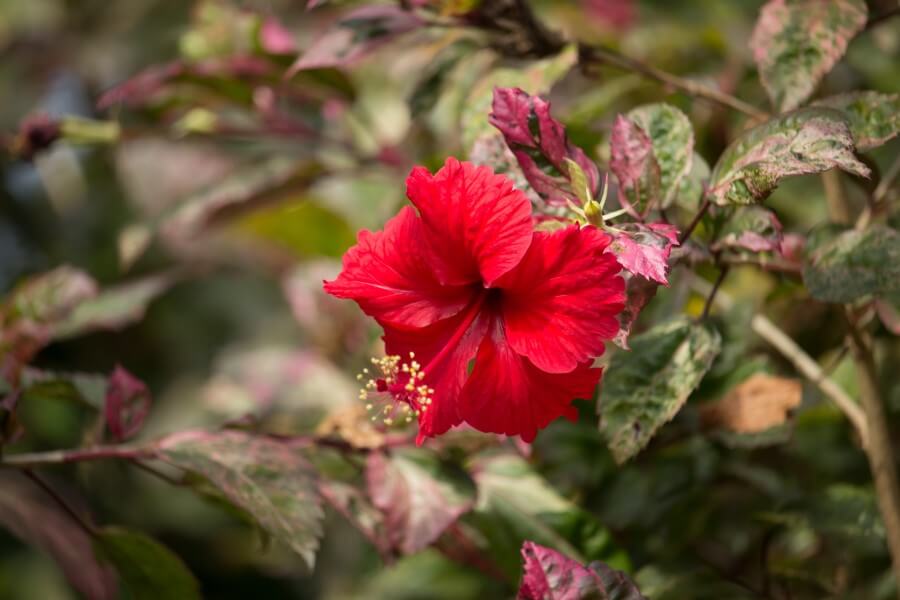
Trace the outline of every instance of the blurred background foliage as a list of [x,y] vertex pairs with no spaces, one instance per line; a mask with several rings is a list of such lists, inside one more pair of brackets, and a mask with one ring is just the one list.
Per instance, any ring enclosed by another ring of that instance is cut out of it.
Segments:
[[[433,26],[378,47],[357,62],[284,75],[297,56],[354,2],[328,2],[308,12],[299,0],[173,2],[161,0],[0,0],[0,128],[11,140],[25,118],[36,113],[114,122],[121,128],[112,144],[108,127],[89,120],[61,143],[27,161],[10,158],[0,165],[0,290],[7,291],[24,278],[66,263],[89,273],[103,289],[163,272],[171,279],[138,320],[53,341],[31,363],[44,372],[108,373],[120,363],[148,385],[155,402],[141,439],[197,426],[210,427],[252,416],[255,426],[286,435],[314,431],[326,417],[357,402],[354,374],[378,348],[378,331],[353,305],[323,296],[320,283],[339,271],[339,258],[361,228],[379,228],[404,202],[404,178],[413,164],[437,167],[446,155],[468,156],[467,131],[486,127],[487,106],[471,94],[507,80],[496,69],[523,73],[530,63],[503,58],[485,47],[483,36]],[[107,461],[59,468],[49,474],[64,490],[79,491],[100,524],[113,523],[149,533],[181,556],[208,597],[451,599],[509,597],[520,571],[519,542],[525,537],[630,571],[649,598],[890,598],[896,594],[866,461],[843,415],[808,382],[792,419],[769,437],[719,434],[703,428],[698,409],[756,371],[791,374],[791,367],[750,332],[749,318],[761,309],[786,330],[853,396],[858,389],[832,307],[807,298],[790,277],[738,266],[723,288],[738,301],[729,311],[714,311],[724,349],[689,405],[632,462],[617,467],[598,432],[594,407],[584,401],[580,422],[558,421],[539,435],[526,462],[506,455],[479,467],[477,508],[459,522],[489,547],[495,564],[485,571],[457,562],[438,546],[383,567],[375,548],[331,511],[314,572],[277,543],[268,543],[235,516],[129,466]],[[719,87],[758,107],[767,106],[747,45],[761,2],[539,0],[533,6],[547,26],[577,40],[606,43],[651,65]],[[552,85],[553,110],[574,141],[603,166],[609,160],[609,131],[616,115],[646,102],[668,101],[690,116],[698,153],[711,165],[743,125],[743,117],[622,70],[602,66],[589,76],[574,69]],[[821,96],[858,89],[900,92],[900,20],[893,18],[860,35],[820,87]],[[47,387],[22,401],[19,419],[28,435],[6,452],[74,447],[92,440],[96,412]],[[52,559],[0,531],[0,599],[25,600],[77,598]],[[826,226],[829,210],[820,176],[787,180],[768,201],[788,231],[807,235]],[[675,313],[699,314],[703,304],[682,268],[642,315],[636,330]],[[886,369],[887,411],[895,430],[900,423],[900,382]],[[865,158],[877,171],[886,169],[900,149],[896,139]],[[476,443],[462,435],[436,446],[457,461]],[[848,180],[842,183],[853,206],[862,206],[864,190]],[[882,364],[898,364],[900,347],[895,340],[885,347]],[[467,2],[442,1],[443,14],[466,11]]]

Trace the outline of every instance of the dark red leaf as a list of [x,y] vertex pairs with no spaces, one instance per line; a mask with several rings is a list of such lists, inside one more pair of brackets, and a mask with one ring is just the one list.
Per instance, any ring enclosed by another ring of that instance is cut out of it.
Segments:
[[352,11],[343,17],[312,44],[291,67],[287,74],[290,76],[302,70],[331,67],[346,66],[366,56],[383,44],[400,35],[419,28],[423,23],[417,16],[398,7],[386,5],[364,6]]
[[668,262],[672,247],[678,245],[677,229],[672,225],[664,223],[641,224],[628,223],[618,226],[609,232],[613,235],[613,242],[607,251],[615,254],[619,263],[627,271],[668,286],[667,275],[669,267]]
[[574,191],[565,161],[569,159],[578,164],[585,173],[591,194],[596,194],[599,181],[599,173],[597,167],[581,149],[568,141],[564,126],[550,115],[550,103],[538,96],[532,96],[518,88],[495,88],[489,122],[500,131],[521,167],[524,175],[535,191],[550,202],[564,204],[568,199],[580,204],[578,196]]
[[598,561],[585,567],[578,562],[552,549],[527,541],[523,545],[521,551],[524,560],[522,580],[516,600],[646,600],[635,585],[625,574],[615,570]]
[[105,418],[109,432],[116,441],[124,441],[134,436],[141,428],[150,408],[152,401],[149,391],[145,384],[122,367],[117,365],[110,378],[107,389],[105,400]]

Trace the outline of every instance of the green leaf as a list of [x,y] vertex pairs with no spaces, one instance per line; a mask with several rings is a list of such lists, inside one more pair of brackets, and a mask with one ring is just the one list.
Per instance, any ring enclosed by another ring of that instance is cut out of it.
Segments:
[[810,516],[813,527],[822,532],[846,540],[868,541],[882,539],[886,537],[884,524],[878,509],[877,501],[871,489],[844,484],[839,484],[828,487],[823,495],[814,496]]
[[569,46],[558,55],[537,61],[526,67],[507,67],[494,69],[476,83],[469,94],[463,107],[461,118],[463,147],[468,151],[483,134],[501,136],[493,129],[488,120],[493,100],[493,90],[497,87],[517,87],[532,95],[545,93],[574,66],[577,60],[577,53],[574,46]]
[[173,274],[161,274],[129,282],[103,290],[95,297],[79,303],[66,317],[56,324],[54,338],[65,339],[100,329],[111,330],[120,329],[143,318],[148,304],[166,291],[177,280]]
[[865,231],[846,231],[814,251],[809,264],[804,267],[803,274],[804,283],[813,297],[826,302],[847,303],[871,294],[890,295],[900,293],[900,233],[884,225],[874,225]]
[[133,600],[156,600],[162,598],[177,600],[201,599],[197,582],[182,560],[168,549],[151,538],[141,533],[129,531],[115,527],[105,527],[98,532],[94,540],[94,547],[97,555],[112,564],[119,574],[121,585],[127,593],[127,597]]
[[789,111],[799,106],[810,97],[819,82],[843,56],[851,39],[865,27],[868,14],[866,3],[862,0],[770,0],[762,9],[751,40],[751,48],[764,86],[773,104],[781,112]]
[[657,103],[638,107],[628,112],[626,116],[635,123],[649,136],[655,157],[660,169],[660,178],[662,195],[661,206],[665,208],[671,205],[678,195],[682,180],[690,173],[692,164],[694,140],[693,129],[686,115],[675,107],[665,103]]
[[89,373],[48,371],[27,367],[22,370],[20,384],[23,391],[23,400],[49,399],[75,402],[99,411],[103,410],[108,379],[106,375]]
[[720,349],[721,341],[719,333],[707,325],[694,323],[686,319],[678,319],[657,326],[640,335],[630,338],[631,352],[616,352],[612,358],[605,374],[599,405],[601,416],[600,428],[616,461],[621,464],[643,449],[658,429],[674,417],[709,369]]
[[852,135],[843,114],[837,110],[819,107],[801,109],[774,119],[745,133],[731,144],[721,156],[712,173],[708,194],[711,200],[721,205],[732,204],[748,204],[765,199],[785,176],[822,172],[836,167],[863,177],[869,177],[870,170],[855,157]]
[[385,514],[386,526],[392,545],[407,554],[418,552],[432,543],[452,524],[474,504],[475,487],[464,471],[442,462],[434,453],[419,449],[392,452],[390,457],[374,451],[368,458],[366,476],[370,496],[374,504]]
[[274,207],[253,212],[238,223],[238,227],[268,241],[274,242],[302,258],[321,256],[340,257],[355,241],[355,233],[341,216],[308,198],[302,198],[296,201],[280,204]]
[[590,186],[586,175],[584,171],[577,162],[569,158],[565,158],[565,163],[568,169],[568,174],[570,178],[572,190],[584,206],[591,202],[593,199]]
[[172,435],[160,441],[157,450],[160,459],[191,472],[205,479],[221,493],[223,497],[251,516],[267,533],[284,543],[302,557],[311,569],[321,533],[323,513],[312,468],[304,457],[296,450],[273,439],[237,431],[225,431],[214,433],[202,431],[189,431]]
[[402,558],[390,567],[374,570],[371,574],[357,579],[358,587],[350,597],[369,600],[449,600],[508,597],[508,591],[499,583],[466,565],[449,558],[437,550],[429,549],[422,552]]
[[882,145],[897,136],[900,131],[900,93],[888,94],[872,91],[858,91],[832,96],[816,101],[813,105],[833,108],[842,111],[847,118],[857,151],[868,150]]
[[489,543],[492,554],[508,573],[517,574],[519,570],[516,554],[522,543],[528,540],[553,548],[583,562],[601,559],[622,570],[629,567],[628,557],[616,547],[609,532],[592,515],[581,510],[574,504],[561,496],[520,456],[504,454],[483,458],[473,472],[478,488],[478,499],[474,513],[470,516]]

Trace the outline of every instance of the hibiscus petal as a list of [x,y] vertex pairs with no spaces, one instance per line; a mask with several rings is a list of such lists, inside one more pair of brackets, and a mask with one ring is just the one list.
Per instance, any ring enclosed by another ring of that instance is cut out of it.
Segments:
[[422,167],[414,168],[407,181],[407,195],[420,212],[427,232],[427,240],[434,257],[430,262],[437,276],[443,283],[456,285],[481,281],[489,288],[498,277],[511,270],[522,259],[530,244],[532,231],[531,206],[524,193],[514,188],[511,180],[492,171],[489,167],[479,166],[449,158],[443,167],[434,176]]
[[359,233],[358,244],[348,250],[343,259],[343,269],[337,279],[325,283],[325,290],[332,295],[357,301],[362,310],[383,324],[407,327],[423,327],[460,312],[471,299],[472,292],[469,288],[440,285],[422,256],[425,252],[424,225],[411,207],[404,207],[399,214],[387,222],[384,231],[372,232],[364,230]]
[[415,352],[415,360],[424,366],[425,377],[423,383],[434,389],[432,403],[424,413],[419,416],[419,432],[417,443],[421,444],[425,438],[439,435],[462,422],[459,409],[459,394],[465,382],[469,363],[474,357],[488,329],[489,317],[480,312],[481,301],[474,301],[464,312],[421,329],[414,330],[385,327],[384,339],[387,353],[407,357],[410,351]]
[[538,369],[551,373],[564,373],[574,370],[579,364],[604,353],[604,340],[612,339],[620,329],[616,316],[625,307],[624,280],[619,276],[620,266],[612,255],[605,252],[612,238],[596,228],[574,226],[552,232],[535,232],[533,242],[520,264],[496,283],[503,290],[502,313],[510,346],[518,353],[528,357]]
[[577,418],[577,410],[570,404],[574,398],[590,398],[602,374],[602,369],[590,367],[590,362],[582,363],[569,373],[548,373],[540,370],[526,358],[515,352],[506,339],[501,321],[494,320],[490,334],[482,342],[477,354],[474,368],[462,391],[460,398],[461,417],[476,429],[487,432],[521,436],[522,440],[531,442],[538,431],[560,416],[565,416],[573,420]]

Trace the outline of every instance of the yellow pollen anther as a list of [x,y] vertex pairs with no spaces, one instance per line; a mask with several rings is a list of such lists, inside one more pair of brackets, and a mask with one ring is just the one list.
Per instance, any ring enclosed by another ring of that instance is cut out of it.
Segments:
[[[416,353],[410,352],[408,361],[399,355],[389,355],[370,359],[376,373],[369,374],[369,369],[365,369],[357,376],[357,380],[364,383],[359,395],[360,399],[365,402],[366,410],[370,411],[372,422],[381,421],[386,427],[398,423],[410,423],[417,417],[421,417],[433,401],[434,389],[424,384],[425,374],[420,363],[414,359]],[[372,402],[373,396],[380,400]]]

